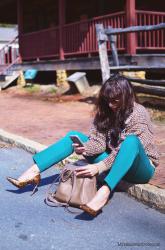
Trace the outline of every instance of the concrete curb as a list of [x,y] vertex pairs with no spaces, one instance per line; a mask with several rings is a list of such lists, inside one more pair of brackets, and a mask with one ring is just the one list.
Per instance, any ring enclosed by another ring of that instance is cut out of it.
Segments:
[[[121,181],[119,185],[118,186],[122,191],[126,191],[127,193],[141,201],[145,202],[146,203],[151,206],[163,211],[164,213],[165,209],[165,190],[149,184],[131,184],[124,181]],[[35,153],[40,151],[47,147],[47,146],[44,145],[17,135],[9,133],[1,129],[0,130],[0,140],[14,144],[19,147],[20,147],[29,152],[34,154]]]
[[36,142],[20,136],[7,132],[1,129],[0,130],[0,140],[5,141],[3,142],[8,142],[22,148],[31,153],[33,153],[33,154],[42,150],[45,148],[46,148],[46,146],[42,144]]
[[131,184],[125,181],[121,181],[119,185],[119,187],[121,190],[126,192],[140,201],[141,201],[148,204],[150,206],[160,210],[165,213],[165,189],[162,189],[150,184]]

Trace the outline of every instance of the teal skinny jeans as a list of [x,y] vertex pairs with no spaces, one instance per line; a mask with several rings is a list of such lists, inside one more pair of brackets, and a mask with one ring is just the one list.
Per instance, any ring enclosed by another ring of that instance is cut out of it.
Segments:
[[[109,171],[104,180],[112,191],[120,181],[122,179],[132,183],[147,183],[151,179],[154,174],[155,170],[154,166],[150,162],[148,157],[146,154],[142,144],[137,136],[133,135],[129,135],[122,143],[119,151],[110,170]],[[66,136],[42,151],[34,155],[33,158],[34,161],[37,165],[41,172],[42,172],[49,168],[53,165],[56,164],[67,157],[72,154],[74,150],[72,144],[72,140],[70,139],[70,135],[78,135],[82,142],[86,142],[88,139],[88,137],[82,133],[75,131],[70,131]],[[92,164],[97,163],[105,159],[109,154],[108,152],[104,152],[98,155],[90,157],[86,157],[87,161]]]

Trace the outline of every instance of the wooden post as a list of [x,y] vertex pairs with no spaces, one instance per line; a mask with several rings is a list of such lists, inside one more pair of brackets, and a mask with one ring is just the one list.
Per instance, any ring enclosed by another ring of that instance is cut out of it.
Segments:
[[[21,64],[22,60],[22,43],[21,39],[22,41],[23,27],[23,1],[21,0],[17,0],[17,15],[18,31],[18,35],[19,51],[19,61]],[[17,81],[17,85],[24,87],[26,84],[26,83],[23,72],[21,69],[19,72],[19,76]]]
[[[135,0],[126,0],[126,25],[127,27],[131,26],[135,26],[136,24],[136,15],[135,4]],[[127,34],[127,41],[126,52],[131,55],[137,54],[136,53],[136,46],[137,48],[136,41],[136,34],[134,33],[130,33],[132,34]]]
[[108,39],[107,35],[104,32],[104,28],[102,24],[96,24],[96,31],[98,44],[99,54],[100,62],[101,66],[102,78],[102,83],[104,83],[110,76],[110,69],[109,65],[107,49],[107,45],[106,43]]
[[18,31],[18,35],[19,49],[20,59],[22,62],[22,49],[21,36],[23,33],[23,1],[21,0],[17,0],[17,15]]
[[17,1],[17,18],[18,28],[19,34],[20,36],[23,32],[23,7],[22,2],[24,1],[18,0]]
[[60,59],[62,60],[66,59],[64,57],[63,40],[63,26],[65,23],[65,0],[60,0],[58,1],[59,7],[59,12],[58,10],[59,16],[59,51]]
[[[108,38],[110,42],[111,46],[112,53],[113,63],[114,66],[119,66],[119,62],[117,50],[116,46],[117,36],[115,35],[109,35]],[[112,29],[112,27],[110,26],[108,26],[108,29]]]
[[145,31],[151,31],[156,30],[165,29],[165,23],[159,23],[161,24],[152,25],[138,26],[134,26],[123,28],[116,28],[104,29],[105,34],[109,36],[110,35],[114,35],[126,33],[136,32]]

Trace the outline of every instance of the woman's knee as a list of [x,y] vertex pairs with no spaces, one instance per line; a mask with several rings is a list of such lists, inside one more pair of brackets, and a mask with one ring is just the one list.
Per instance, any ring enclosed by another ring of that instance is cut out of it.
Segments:
[[136,135],[132,134],[130,135],[128,135],[124,141],[123,140],[123,144],[122,142],[124,148],[127,147],[128,147],[130,151],[130,149],[135,150],[138,152],[139,152],[140,145],[140,141],[138,137]]
[[75,130],[73,130],[69,131],[66,135],[66,136],[75,135],[79,135],[77,134],[81,133]]
[[135,134],[131,134],[129,135],[128,135],[124,141],[132,144],[137,144],[138,146],[140,141],[138,137],[139,136],[133,135]]

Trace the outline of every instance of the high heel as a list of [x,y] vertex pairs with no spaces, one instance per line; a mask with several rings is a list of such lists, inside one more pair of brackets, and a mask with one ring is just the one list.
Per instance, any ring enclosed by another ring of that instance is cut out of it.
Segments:
[[97,211],[91,208],[85,204],[81,205],[80,204],[80,209],[81,209],[85,212],[89,214],[91,216],[95,217],[103,210],[101,209],[97,210]]
[[[98,209],[100,210],[95,210],[88,206],[89,205],[84,204],[82,205],[80,205],[80,209],[81,209],[85,212],[89,214],[91,216],[95,217],[102,212],[102,208]],[[108,198],[104,206],[109,202],[109,198]]]
[[35,193],[40,182],[41,178],[40,174],[37,174],[36,176],[31,179],[23,181],[20,181],[16,179],[9,177],[7,177],[7,180],[12,184],[18,188],[23,188],[28,185],[30,184],[34,184],[35,186],[32,192],[31,196]]

